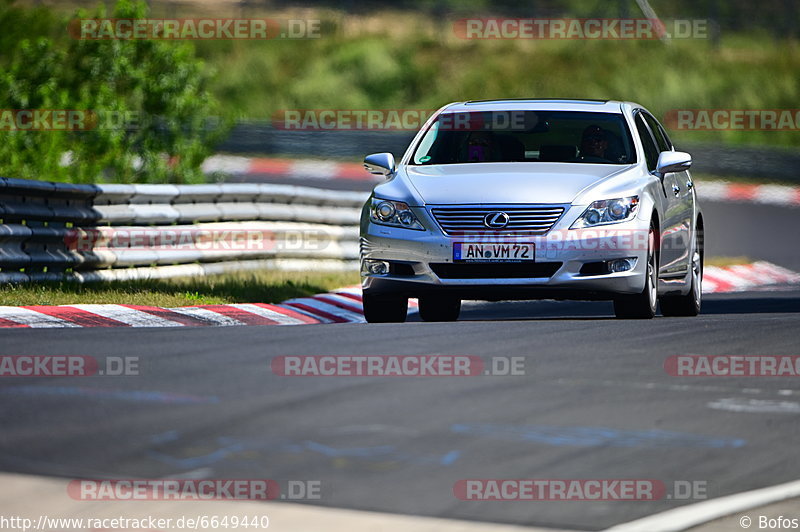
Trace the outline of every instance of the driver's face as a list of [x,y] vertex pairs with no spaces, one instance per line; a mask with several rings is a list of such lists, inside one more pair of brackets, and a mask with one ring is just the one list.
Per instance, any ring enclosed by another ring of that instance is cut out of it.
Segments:
[[491,139],[489,135],[485,133],[473,133],[470,137],[468,143],[471,146],[479,146],[488,147],[491,143]]
[[582,150],[586,155],[598,157],[604,157],[608,144],[607,140],[603,137],[599,135],[590,135],[585,137],[584,138],[582,144]]

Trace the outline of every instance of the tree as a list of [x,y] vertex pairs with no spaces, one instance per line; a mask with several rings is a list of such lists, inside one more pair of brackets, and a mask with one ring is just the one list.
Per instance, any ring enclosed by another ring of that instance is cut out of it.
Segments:
[[[0,173],[4,176],[78,182],[112,181],[117,182],[196,182],[204,180],[199,166],[228,126],[213,118],[219,107],[206,88],[211,75],[202,60],[195,57],[193,44],[183,41],[120,39],[89,40],[40,36],[19,41],[3,40],[0,44],[12,48],[0,51],[0,55],[10,58],[0,73],[0,106],[7,118],[17,110],[77,110],[82,119],[77,130],[22,131],[0,125]],[[147,17],[148,7],[142,0],[118,0],[111,17],[118,19],[142,19]],[[107,18],[106,9],[101,6],[90,16],[84,11],[77,12],[74,18]],[[6,7],[1,19],[25,17],[23,10]],[[66,33],[67,22],[63,21],[62,27]]]

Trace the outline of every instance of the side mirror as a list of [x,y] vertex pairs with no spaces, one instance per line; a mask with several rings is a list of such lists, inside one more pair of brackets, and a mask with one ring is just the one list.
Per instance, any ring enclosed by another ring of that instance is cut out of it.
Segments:
[[367,155],[364,160],[364,168],[370,173],[374,175],[382,175],[386,177],[394,173],[396,168],[394,156],[390,153],[379,153],[375,154]]
[[691,167],[692,159],[690,154],[683,152],[664,151],[660,153],[657,163],[656,171],[663,176],[668,173],[687,171]]

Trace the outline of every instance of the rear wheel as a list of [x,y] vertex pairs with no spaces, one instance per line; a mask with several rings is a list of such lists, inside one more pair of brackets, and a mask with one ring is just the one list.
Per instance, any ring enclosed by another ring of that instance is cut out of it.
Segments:
[[364,313],[367,322],[372,323],[400,323],[405,322],[407,316],[408,298],[394,295],[383,295],[371,294],[364,292],[362,301]]
[[419,309],[420,317],[425,321],[439,322],[450,321],[456,321],[460,315],[461,305],[461,299],[444,296],[425,296],[419,298]]
[[665,296],[660,300],[661,311],[664,316],[697,316],[701,310],[702,298],[702,280],[703,274],[702,253],[696,244],[692,254],[691,273],[691,284],[689,292],[685,295],[677,296]]
[[658,270],[657,257],[655,250],[656,246],[655,229],[651,223],[648,235],[648,251],[645,284],[643,291],[637,294],[617,296],[614,300],[614,310],[617,318],[645,319],[652,319],[655,314],[658,302],[657,293],[657,274]]

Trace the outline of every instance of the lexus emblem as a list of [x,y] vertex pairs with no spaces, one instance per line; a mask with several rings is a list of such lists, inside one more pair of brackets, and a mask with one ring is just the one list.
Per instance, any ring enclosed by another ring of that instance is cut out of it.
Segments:
[[504,212],[492,212],[487,214],[484,218],[484,224],[487,228],[496,229],[500,229],[504,228],[509,224],[510,218],[508,214]]

